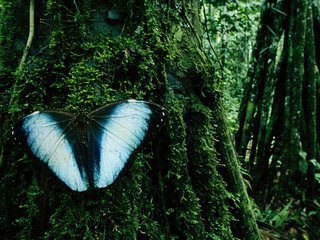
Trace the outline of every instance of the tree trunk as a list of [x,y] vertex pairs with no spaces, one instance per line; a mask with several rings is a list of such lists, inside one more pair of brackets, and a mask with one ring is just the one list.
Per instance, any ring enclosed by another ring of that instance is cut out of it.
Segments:
[[265,2],[262,14],[260,27],[257,37],[257,41],[253,56],[252,68],[249,72],[249,81],[245,89],[239,116],[240,126],[236,140],[237,152],[245,159],[253,179],[253,194],[260,204],[268,204],[272,201],[284,201],[290,197],[301,200],[308,207],[308,201],[313,201],[320,192],[315,187],[317,183],[315,175],[316,171],[314,161],[319,163],[320,159],[319,152],[319,96],[318,92],[319,76],[319,67],[317,55],[319,48],[319,11],[318,4],[306,0],[282,1],[269,0]]
[[[132,166],[109,188],[81,193],[71,192],[49,172],[39,166],[16,145],[2,155],[4,160],[0,188],[5,194],[1,195],[0,229],[4,238],[84,239],[233,239],[238,236],[248,239],[258,239],[257,229],[251,207],[239,169],[220,105],[220,94],[214,86],[219,84],[215,82],[213,65],[202,49],[202,33],[199,18],[200,1],[176,3],[170,0],[167,4],[155,1],[57,1],[35,2],[35,34],[31,46],[21,44],[27,41],[28,31],[27,21],[28,15],[24,11],[25,1],[3,1],[5,23],[1,21],[1,36],[5,37],[1,44],[8,46],[1,50],[1,78],[4,79],[1,112],[10,112],[10,118],[1,114],[1,123],[5,130],[1,144],[3,150],[8,137],[9,126],[25,115],[35,110],[50,109],[63,109],[76,112],[82,108],[90,110],[109,102],[129,98],[145,99],[164,105],[168,114],[167,132],[147,145],[134,160]],[[20,70],[13,75],[10,69],[19,67],[23,49],[29,50]],[[233,194],[239,196],[237,214],[231,211],[230,202],[236,198]],[[244,226],[237,229],[232,227],[232,220],[241,216]],[[221,163],[226,165],[228,172],[226,177],[218,170]],[[231,190],[227,189],[226,184],[231,185]],[[222,127],[224,133],[218,133]]]

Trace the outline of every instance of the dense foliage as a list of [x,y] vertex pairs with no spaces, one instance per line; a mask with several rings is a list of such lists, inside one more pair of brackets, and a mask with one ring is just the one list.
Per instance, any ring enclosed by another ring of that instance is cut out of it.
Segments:
[[258,205],[268,209],[264,219],[284,231],[289,228],[288,238],[298,235],[308,238],[318,239],[320,235],[319,228],[319,204],[318,200],[319,192],[318,166],[320,154],[319,149],[319,86],[320,72],[318,56],[320,46],[319,41],[319,1],[266,1],[263,7],[256,45],[253,54],[252,64],[249,70],[248,81],[245,86],[239,116],[239,128],[236,138],[236,145],[239,155],[243,157],[246,165],[253,179],[252,184],[252,193]]
[[[250,183],[250,193],[261,210],[258,217],[262,237],[278,239],[290,239],[294,238],[313,239],[319,239],[319,226],[318,222],[319,204],[318,198],[319,192],[319,131],[318,120],[319,57],[319,1],[268,1],[257,1],[207,1],[206,20],[211,39],[211,45],[220,59],[223,77],[225,100],[229,121],[233,130],[239,129],[236,137],[238,154],[243,157],[243,166],[249,173],[247,178]],[[239,101],[242,97],[242,101],[239,118],[235,117],[239,110]]]
[[252,50],[255,40],[259,19],[262,0],[256,1],[208,1],[203,11],[204,19],[206,26],[206,33],[209,38],[207,48],[213,47],[217,55],[211,57],[219,60],[221,65],[216,60],[216,69],[219,69],[218,74],[222,79],[223,88],[224,100],[227,112],[227,116],[231,127],[234,132],[238,126],[237,115],[239,110],[241,97],[243,93],[243,86],[247,79],[247,73],[250,63]]

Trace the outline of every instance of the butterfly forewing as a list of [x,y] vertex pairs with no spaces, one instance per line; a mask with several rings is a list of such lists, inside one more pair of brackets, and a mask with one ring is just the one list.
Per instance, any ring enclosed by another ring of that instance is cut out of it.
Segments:
[[67,136],[71,134],[69,128],[73,118],[71,114],[53,111],[43,111],[41,112],[35,112],[25,117],[19,124],[20,135],[34,156],[39,160],[47,165],[63,182],[73,190],[82,191],[86,190],[88,186],[87,180],[84,172],[80,172],[78,165],[74,148],[77,144],[72,144]]

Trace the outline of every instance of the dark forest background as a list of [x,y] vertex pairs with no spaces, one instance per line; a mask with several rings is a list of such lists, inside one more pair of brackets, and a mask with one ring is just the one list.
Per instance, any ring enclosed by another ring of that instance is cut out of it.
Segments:
[[[319,72],[320,68],[320,0],[201,1],[197,0],[168,1],[134,0],[126,1],[54,0],[0,0],[0,113],[1,134],[0,143],[0,239],[320,239],[319,225],[320,203],[320,150],[319,146],[320,120]],[[163,105],[166,109],[168,117],[164,135],[151,141],[138,153],[130,167],[116,183],[105,189],[80,193],[70,191],[54,176],[30,156],[12,135],[12,129],[21,118],[36,110],[57,109],[76,113],[81,109],[91,110],[108,103],[129,98],[143,99]]]

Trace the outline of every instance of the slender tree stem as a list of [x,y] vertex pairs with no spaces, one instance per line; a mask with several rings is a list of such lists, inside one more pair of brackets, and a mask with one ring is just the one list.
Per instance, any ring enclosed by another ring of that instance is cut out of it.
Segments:
[[21,71],[24,64],[28,55],[30,47],[31,47],[34,35],[35,27],[34,17],[35,9],[35,0],[30,0],[29,15],[29,33],[27,42],[24,50],[23,55],[20,61],[19,67],[18,68],[18,72],[20,72]]
[[[34,35],[35,27],[34,14],[35,16],[35,0],[30,0],[29,11],[29,33],[26,45],[23,52],[19,65],[17,69],[17,77],[15,82],[14,83],[12,92],[8,105],[8,112],[10,115],[12,107],[15,104],[17,88],[20,77],[21,72],[26,61],[29,51],[30,47],[31,47]],[[0,154],[0,167],[2,166],[4,158],[6,142],[7,142],[7,138],[8,134],[11,131],[8,131],[10,122],[10,120],[8,120],[13,118],[13,114],[11,114],[11,117],[6,120],[3,125],[3,128],[5,132],[3,135],[1,147]]]
[[[17,70],[18,75],[20,74],[22,70],[24,65],[33,41],[35,25],[34,20],[35,10],[34,12],[35,6],[35,0],[30,0],[29,15],[29,33],[26,45],[21,59]],[[18,77],[14,83],[13,92],[10,99],[8,107],[9,110],[13,103],[14,103],[16,90],[18,83],[20,77]]]

